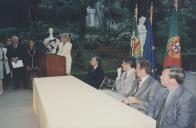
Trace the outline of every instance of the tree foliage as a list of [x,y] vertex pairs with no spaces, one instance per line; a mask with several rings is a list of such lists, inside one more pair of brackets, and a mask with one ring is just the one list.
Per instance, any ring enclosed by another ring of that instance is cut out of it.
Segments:
[[[57,33],[65,31],[77,34],[79,34],[80,39],[78,40],[82,47],[83,43],[87,43],[86,42],[85,36],[90,34],[93,35],[101,35],[101,43],[104,42],[111,45],[118,44],[117,42],[127,42],[126,45],[130,44],[129,43],[129,38],[131,34],[132,30],[132,20],[134,16],[134,9],[137,2],[139,10],[139,16],[137,17],[144,16],[149,17],[149,11],[150,5],[152,1],[154,2],[155,9],[153,21],[153,28],[155,35],[155,39],[156,45],[162,47],[166,44],[168,37],[169,26],[168,25],[168,21],[171,11],[173,0],[160,0],[162,1],[150,0],[15,0],[16,6],[18,6],[17,2],[20,3],[20,8],[24,7],[25,16],[23,15],[24,19],[20,21],[19,14],[16,15],[17,11],[12,14],[17,16],[12,18],[11,11],[6,14],[10,15],[8,19],[6,17],[0,21],[1,25],[6,24],[2,22],[5,18],[8,20],[7,25],[10,27],[15,27],[15,25],[11,24],[12,21],[16,24],[20,23],[19,27],[25,27],[29,26],[32,30],[30,31],[36,32],[36,38],[40,39],[38,35],[44,36],[46,28],[51,26],[58,30]],[[187,47],[188,45],[192,45],[196,46],[194,42],[196,33],[195,27],[196,17],[196,2],[193,0],[180,0],[178,12],[179,16],[179,22],[180,34],[182,38],[182,42],[183,46]],[[88,6],[95,7],[95,2],[100,2],[103,6],[103,23],[100,27],[96,28],[90,28],[86,27],[86,18],[87,13],[86,9]],[[7,8],[12,9],[8,7],[9,2],[14,2],[11,0],[3,0],[0,2],[1,10],[5,10],[2,8]],[[120,45],[124,45],[124,43],[118,43]],[[10,4],[11,7],[15,5],[14,4]],[[23,20],[28,23],[23,23]],[[20,13],[19,9],[17,13]],[[13,19],[11,21],[10,17]],[[29,15],[29,11],[31,12]]]

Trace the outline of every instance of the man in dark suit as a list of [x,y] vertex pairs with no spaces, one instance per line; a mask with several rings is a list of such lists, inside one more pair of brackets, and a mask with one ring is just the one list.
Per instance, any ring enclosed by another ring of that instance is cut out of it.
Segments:
[[97,89],[98,89],[104,78],[104,72],[101,66],[101,59],[98,57],[92,57],[90,61],[90,65],[91,65],[88,72],[86,79],[86,82],[90,85],[96,88]]
[[150,75],[151,73],[150,63],[149,62],[145,60],[142,60],[138,62],[136,66],[136,74],[138,78],[132,86],[132,87],[128,95],[126,97],[128,98],[124,98],[123,102],[129,105],[130,106],[135,108],[139,110],[140,111],[145,113],[151,101],[154,100],[155,96],[157,92],[157,90],[159,90],[161,86],[157,80],[156,80]]
[[13,36],[12,39],[12,44],[10,48],[9,48],[7,53],[8,57],[8,60],[11,66],[13,77],[13,79],[14,89],[18,89],[21,86],[26,89],[27,87],[27,83],[26,72],[24,66],[23,67],[15,68],[13,67],[12,63],[16,63],[20,60],[22,60],[23,63],[24,61],[25,51],[23,47],[19,42],[19,38],[17,36]]
[[176,67],[168,67],[163,70],[161,77],[161,83],[164,87],[157,93],[156,99],[152,102],[148,109],[147,114],[148,115],[157,120],[157,128],[193,128],[193,125],[196,120],[196,100],[194,96],[186,88],[182,86],[183,81],[184,83],[185,76],[183,71],[182,68]]

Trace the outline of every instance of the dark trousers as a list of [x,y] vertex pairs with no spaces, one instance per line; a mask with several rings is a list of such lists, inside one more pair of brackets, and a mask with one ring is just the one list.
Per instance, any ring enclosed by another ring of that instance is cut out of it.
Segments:
[[4,73],[4,77],[3,81],[4,89],[8,88],[10,86],[11,82],[11,73],[8,74]]
[[27,73],[28,87],[29,89],[33,89],[33,79],[39,76],[38,73],[39,75],[39,70],[30,70],[26,71]]
[[17,68],[12,70],[13,76],[13,84],[15,89],[16,89],[20,87],[27,88],[28,83],[27,82],[27,74],[24,68]]

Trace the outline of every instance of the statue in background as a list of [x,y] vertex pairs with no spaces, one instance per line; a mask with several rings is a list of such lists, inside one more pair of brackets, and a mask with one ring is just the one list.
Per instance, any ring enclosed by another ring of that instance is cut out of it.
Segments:
[[96,26],[96,24],[95,13],[96,13],[94,8],[91,8],[90,5],[87,9],[87,13],[89,17],[90,21],[90,22],[89,26],[92,27]]
[[44,39],[43,43],[46,49],[46,53],[49,53],[56,54],[58,45],[59,45],[60,42],[61,41],[53,36],[54,31],[53,28],[49,28],[49,37]]
[[147,30],[145,25],[144,24],[146,20],[146,17],[143,16],[139,18],[139,22],[138,27],[139,36],[141,47],[141,54],[143,58],[143,49],[145,42]]

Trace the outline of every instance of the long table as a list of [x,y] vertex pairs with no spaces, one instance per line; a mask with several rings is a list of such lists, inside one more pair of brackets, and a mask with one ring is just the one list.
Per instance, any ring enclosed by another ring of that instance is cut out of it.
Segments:
[[38,118],[40,123],[40,128],[156,128],[156,121],[140,112],[101,92],[92,87],[76,78],[72,76],[64,76],[62,77],[56,77],[36,78],[34,79],[33,94],[33,109],[35,114]]

